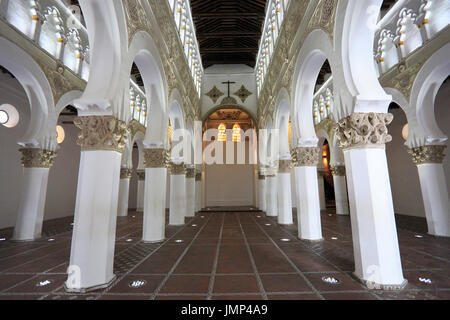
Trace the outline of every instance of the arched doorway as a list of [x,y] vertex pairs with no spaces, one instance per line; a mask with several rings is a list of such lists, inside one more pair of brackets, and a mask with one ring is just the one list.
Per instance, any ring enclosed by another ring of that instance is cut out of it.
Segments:
[[[203,125],[204,139],[203,143],[204,181],[204,206],[208,208],[215,207],[256,207],[256,201],[256,150],[257,146],[256,139],[256,123],[250,114],[239,107],[229,106],[217,109],[205,118]],[[211,156],[215,157],[215,161],[211,161]],[[216,149],[211,152],[212,148]]]

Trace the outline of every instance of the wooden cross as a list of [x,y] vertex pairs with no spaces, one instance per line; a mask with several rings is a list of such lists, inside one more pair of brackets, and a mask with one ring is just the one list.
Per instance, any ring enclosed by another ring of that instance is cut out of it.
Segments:
[[222,84],[227,84],[228,88],[228,97],[230,97],[230,86],[231,84],[235,84],[237,82],[232,82],[228,81],[226,82],[222,82]]

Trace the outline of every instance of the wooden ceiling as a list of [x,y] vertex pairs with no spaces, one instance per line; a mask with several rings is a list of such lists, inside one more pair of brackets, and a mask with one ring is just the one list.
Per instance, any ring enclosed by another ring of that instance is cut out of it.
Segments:
[[200,48],[204,69],[214,64],[245,64],[251,67],[255,66],[265,15],[266,0],[191,0],[192,15],[196,29],[196,33]]

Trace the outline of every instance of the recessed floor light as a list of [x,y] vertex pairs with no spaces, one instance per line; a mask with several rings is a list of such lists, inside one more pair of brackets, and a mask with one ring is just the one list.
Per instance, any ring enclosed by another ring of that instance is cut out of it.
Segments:
[[133,288],[135,289],[140,288],[146,285],[147,282],[144,280],[134,280],[136,281],[132,281],[129,285],[129,287]]
[[415,235],[416,238],[423,238],[423,236],[421,235]]
[[432,284],[432,280],[431,279],[423,278],[419,278],[419,281],[423,283],[430,284]]
[[176,243],[182,243],[185,241],[180,239],[179,239],[174,241]]
[[200,218],[204,219],[206,217],[202,216]]
[[192,224],[192,227],[197,227],[197,224]]
[[336,237],[331,237],[332,240],[338,240],[338,238]]
[[272,224],[269,223],[265,224],[265,226],[272,226],[270,225]]
[[292,240],[285,238],[281,239],[279,239],[283,242],[289,242]]
[[132,242],[134,240],[132,239],[127,239],[126,242]]
[[0,238],[0,242],[6,241],[6,238]]
[[43,280],[45,281],[41,281],[36,284],[36,286],[41,287],[47,286],[53,282],[50,280]]
[[51,238],[47,240],[49,241],[47,242],[52,242],[56,240],[52,238]]
[[135,218],[137,216],[132,216],[132,218]]
[[261,216],[256,216],[257,218],[261,218]]
[[333,214],[328,214],[329,217],[333,216],[331,215]]
[[328,276],[324,276],[323,278],[322,276],[322,281],[329,284],[338,284],[340,281],[334,277]]

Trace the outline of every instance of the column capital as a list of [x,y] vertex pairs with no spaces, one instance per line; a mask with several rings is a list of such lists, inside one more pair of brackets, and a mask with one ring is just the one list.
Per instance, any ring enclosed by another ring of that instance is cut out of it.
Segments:
[[279,160],[278,163],[278,172],[281,173],[289,173],[292,171],[290,171],[292,167],[292,161],[289,159],[285,159],[283,160]]
[[22,153],[21,163],[24,168],[51,168],[57,155],[57,152],[48,150],[33,148],[22,148],[18,150]]
[[186,166],[183,162],[179,163],[170,162],[170,174],[173,175],[186,175]]
[[202,181],[202,174],[201,170],[200,172],[197,171],[195,175],[195,181]]
[[319,161],[319,156],[321,152],[321,148],[319,147],[298,147],[293,149],[291,153],[293,166],[296,167],[302,167],[306,166],[313,167],[318,165]]
[[196,172],[195,168],[186,168],[186,178],[191,179],[196,177]]
[[145,170],[139,169],[137,171],[138,180],[140,181],[144,181],[145,179]]
[[147,168],[167,168],[169,160],[169,154],[167,150],[162,148],[153,148],[151,149],[144,149],[144,166]]
[[81,147],[82,151],[95,150],[101,150],[114,151],[122,153],[126,145],[126,141],[128,132],[128,128],[125,122],[120,120],[113,116],[83,116],[81,117],[76,117],[74,121],[75,126],[82,130],[80,134],[79,134],[77,142]]
[[265,180],[266,178],[267,177],[263,174],[259,172],[258,175],[258,180]]
[[424,146],[413,148],[408,149],[408,152],[412,157],[413,162],[417,165],[434,163],[435,164],[442,164],[445,157],[445,153],[447,146],[445,145],[428,145]]
[[120,175],[120,179],[130,179],[132,175],[132,169],[130,168],[121,168]]
[[330,170],[333,176],[344,176],[346,175],[346,171],[345,166],[341,165],[335,165],[330,167]]
[[354,113],[349,116],[339,121],[335,127],[336,135],[339,142],[339,146],[343,149],[376,147],[374,148],[384,148],[385,144],[392,141],[392,136],[388,134],[387,126],[393,121],[393,115],[389,113]]

